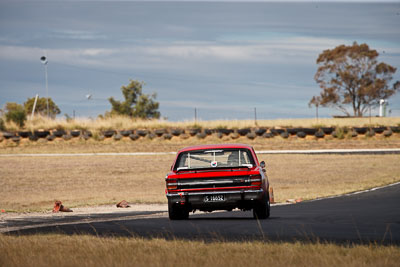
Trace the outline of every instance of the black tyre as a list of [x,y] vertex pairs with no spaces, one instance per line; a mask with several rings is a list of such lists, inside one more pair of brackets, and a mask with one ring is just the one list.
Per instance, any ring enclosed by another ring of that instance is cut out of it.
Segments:
[[199,132],[201,133],[197,133],[196,136],[197,138],[202,139],[206,138],[207,136],[207,134],[203,132]]
[[189,212],[185,206],[186,205],[181,205],[174,203],[169,203],[168,207],[169,219],[172,220],[183,220],[188,219],[189,215]]
[[254,132],[248,132],[250,133],[246,134],[246,137],[251,140],[255,139],[257,136]]
[[267,193],[262,200],[258,202],[257,201],[255,205],[253,208],[253,215],[254,219],[265,219],[269,218],[270,214],[270,201],[269,196]]
[[239,129],[238,128],[237,133],[242,136],[245,136],[252,131],[251,130],[250,128],[242,128],[244,129]]
[[298,131],[300,132],[297,132],[296,136],[300,138],[305,138],[306,137],[306,133],[302,131]]

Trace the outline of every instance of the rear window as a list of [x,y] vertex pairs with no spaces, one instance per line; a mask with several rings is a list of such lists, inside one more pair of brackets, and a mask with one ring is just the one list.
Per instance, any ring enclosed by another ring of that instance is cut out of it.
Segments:
[[247,167],[251,168],[255,165],[254,160],[251,153],[248,149],[208,149],[206,150],[197,150],[180,153],[175,166],[174,165],[174,170],[194,169],[215,168],[243,167]]

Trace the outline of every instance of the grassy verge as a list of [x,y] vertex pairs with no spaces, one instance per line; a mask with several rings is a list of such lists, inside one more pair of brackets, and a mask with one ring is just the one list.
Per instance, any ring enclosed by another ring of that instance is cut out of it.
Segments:
[[277,243],[247,242],[220,242],[206,243],[199,241],[190,241],[154,239],[149,240],[138,238],[104,238],[89,236],[42,235],[17,237],[0,235],[1,266],[150,266],[285,266],[397,266],[400,259],[400,248],[393,246],[361,245],[351,246],[340,246],[331,244]]
[[[114,204],[125,198],[130,203],[166,203],[164,178],[174,159],[175,155],[159,155],[155,156],[94,156],[72,157],[0,157],[0,208],[9,211],[27,211],[50,210],[55,200],[59,199],[68,207],[84,206],[104,204]],[[365,189],[395,182],[400,180],[400,155],[265,155],[259,155],[259,161],[264,160],[267,164],[267,172],[275,194],[276,201],[282,202],[290,198],[298,198],[309,199]]]

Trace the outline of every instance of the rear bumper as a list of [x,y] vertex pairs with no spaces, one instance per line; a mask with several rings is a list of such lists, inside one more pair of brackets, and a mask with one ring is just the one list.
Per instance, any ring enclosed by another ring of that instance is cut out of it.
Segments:
[[[220,210],[239,208],[246,208],[251,207],[251,203],[255,201],[263,199],[264,191],[261,189],[257,190],[251,190],[229,191],[200,192],[184,192],[180,193],[166,194],[170,204],[184,204],[188,206],[192,209],[209,210],[215,210],[222,209]],[[204,196],[208,195],[224,195],[225,200],[220,202],[204,202]]]

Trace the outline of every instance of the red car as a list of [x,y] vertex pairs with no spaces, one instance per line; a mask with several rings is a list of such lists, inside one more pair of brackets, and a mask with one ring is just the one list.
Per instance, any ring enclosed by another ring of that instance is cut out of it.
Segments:
[[253,210],[253,214],[254,218],[265,219],[270,216],[269,184],[265,170],[265,162],[259,163],[255,151],[251,146],[240,144],[220,144],[218,145],[205,145],[188,147],[178,151],[175,161],[171,168],[171,172],[166,177],[166,194],[168,201],[169,219],[174,220],[188,218],[189,212],[198,210],[210,212],[216,210],[225,210],[230,211],[236,208],[243,210]]

